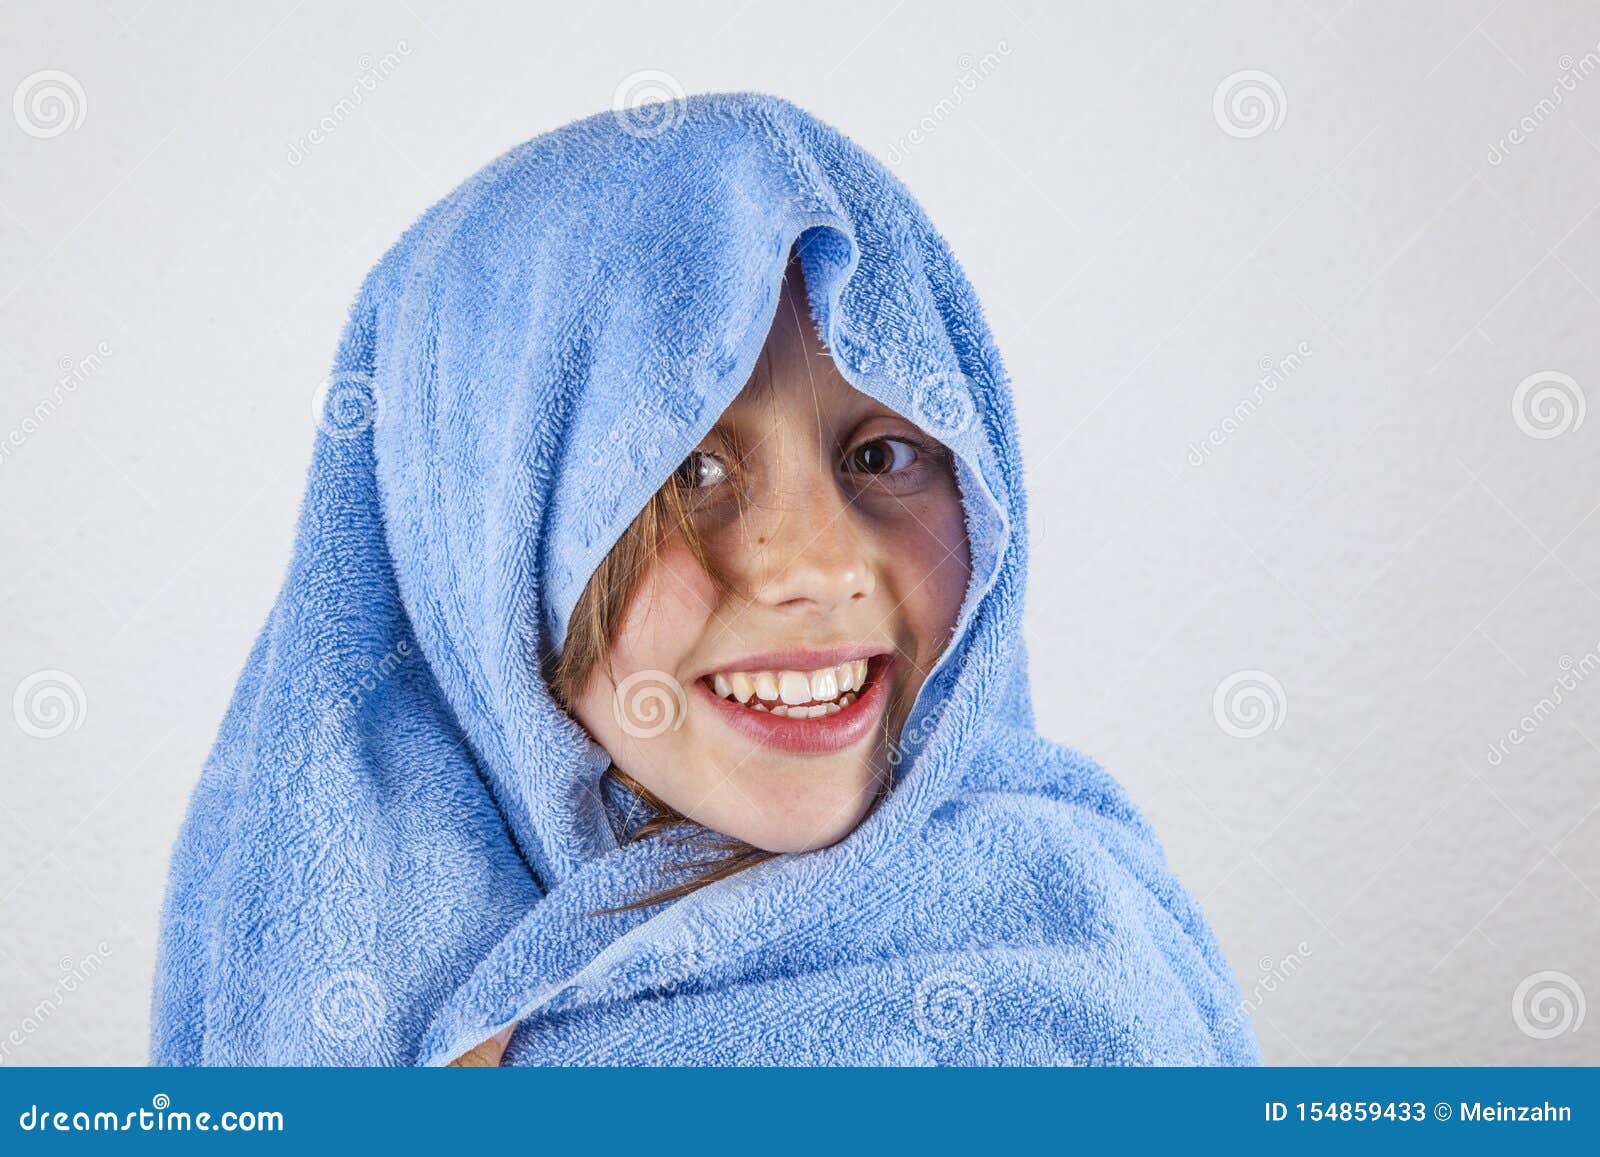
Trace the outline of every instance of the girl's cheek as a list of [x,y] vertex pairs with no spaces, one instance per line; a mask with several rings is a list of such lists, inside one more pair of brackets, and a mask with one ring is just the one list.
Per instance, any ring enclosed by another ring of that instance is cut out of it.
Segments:
[[912,516],[900,521],[892,541],[891,563],[898,571],[899,596],[905,599],[920,656],[930,664],[941,650],[955,623],[970,577],[970,555],[963,510],[953,483],[947,492],[936,493],[907,512]]
[[663,546],[642,578],[611,653],[619,677],[638,670],[649,668],[675,672],[685,657],[691,654],[707,627],[715,597],[713,584],[686,543],[676,537]]
[[661,773],[648,758],[641,758],[649,744],[639,745],[619,720],[618,711],[628,711],[627,703],[617,700],[619,684],[633,674],[656,670],[673,679],[683,678],[682,664],[690,657],[710,621],[714,592],[709,578],[685,544],[670,543],[657,554],[641,578],[605,661],[597,666],[574,708],[579,722],[620,762],[627,759],[626,770],[653,790],[662,787]]

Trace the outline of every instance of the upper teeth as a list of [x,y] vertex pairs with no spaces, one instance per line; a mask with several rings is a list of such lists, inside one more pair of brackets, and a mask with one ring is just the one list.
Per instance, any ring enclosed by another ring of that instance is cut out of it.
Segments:
[[719,696],[736,699],[739,703],[750,703],[753,699],[770,703],[779,702],[788,706],[830,702],[839,699],[843,693],[859,690],[865,684],[868,660],[860,659],[813,671],[784,670],[747,672],[743,671],[717,672],[711,678],[712,689]]

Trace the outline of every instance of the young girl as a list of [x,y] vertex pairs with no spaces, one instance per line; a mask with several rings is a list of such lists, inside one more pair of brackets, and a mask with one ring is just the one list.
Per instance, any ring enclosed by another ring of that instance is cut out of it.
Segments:
[[513,149],[426,213],[369,274],[351,314],[324,401],[294,559],[277,604],[252,650],[174,851],[155,988],[152,1059],[175,1064],[801,1064],[1260,1063],[1233,979],[1204,920],[1121,789],[1091,760],[1036,735],[1021,636],[1025,511],[1009,387],[973,294],[942,240],[901,185],[849,141],[785,101],[746,94],[692,97],[666,118],[592,117]]

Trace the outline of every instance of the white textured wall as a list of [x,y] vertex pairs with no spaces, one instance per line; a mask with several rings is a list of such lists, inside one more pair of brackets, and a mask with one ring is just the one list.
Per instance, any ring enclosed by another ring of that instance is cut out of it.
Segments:
[[[1255,1016],[1269,1060],[1287,1063],[1600,1062],[1600,1010],[1574,1028],[1576,1003],[1600,988],[1600,422],[1600,339],[1600,10],[1583,2],[1060,5],[1028,0],[979,5],[569,5],[454,3],[214,6],[143,0],[27,2],[0,9],[0,97],[47,69],[79,86],[83,121],[56,134],[44,108],[0,117],[0,443],[0,536],[0,688],[6,700],[37,671],[65,671],[83,689],[67,731],[43,739],[0,712],[0,1061],[141,1062],[155,927],[169,845],[245,653],[282,577],[312,437],[311,403],[359,278],[420,210],[507,146],[609,104],[624,77],[660,69],[689,91],[766,88],[811,107],[896,166],[950,238],[979,288],[1015,379],[1032,480],[1034,685],[1045,730],[1102,758],[1149,813],[1185,881],[1203,900],[1246,991],[1270,976]],[[1215,93],[1243,71],[1272,108],[1259,126]],[[1260,722],[1215,705],[1217,688],[1243,671],[1242,691],[1263,693]],[[1516,727],[1529,734],[1494,763],[1488,745]],[[1565,393],[1566,412],[1534,404],[1545,385]],[[1521,723],[1566,675],[1561,704]]]

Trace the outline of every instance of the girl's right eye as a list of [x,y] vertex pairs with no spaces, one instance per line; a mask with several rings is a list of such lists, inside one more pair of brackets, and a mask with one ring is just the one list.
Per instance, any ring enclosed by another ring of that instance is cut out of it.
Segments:
[[678,469],[675,476],[681,485],[689,489],[704,489],[714,486],[727,479],[729,472],[725,463],[715,455],[705,451],[693,451]]

